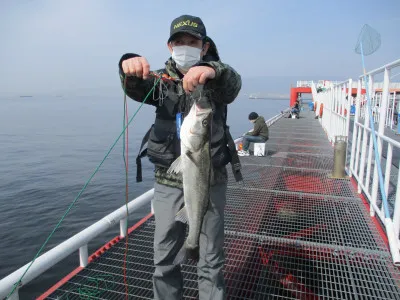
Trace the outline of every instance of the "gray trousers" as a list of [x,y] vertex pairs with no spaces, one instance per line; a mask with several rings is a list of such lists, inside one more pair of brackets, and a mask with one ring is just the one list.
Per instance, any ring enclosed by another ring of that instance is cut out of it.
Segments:
[[[156,224],[154,240],[154,257],[155,271],[153,275],[154,298],[170,300],[182,299],[183,293],[183,280],[180,265],[174,265],[173,262],[176,255],[183,245],[185,237],[185,225],[175,221],[175,214],[184,206],[183,190],[155,183],[155,193],[153,203]],[[203,222],[201,231],[199,244],[200,248],[200,258],[197,267],[198,274],[199,300],[221,300],[226,298],[225,285],[224,279],[222,271],[224,265],[225,259],[223,247],[224,243],[224,209],[226,201],[226,197],[227,183],[219,184],[211,187],[210,198],[210,203]]]

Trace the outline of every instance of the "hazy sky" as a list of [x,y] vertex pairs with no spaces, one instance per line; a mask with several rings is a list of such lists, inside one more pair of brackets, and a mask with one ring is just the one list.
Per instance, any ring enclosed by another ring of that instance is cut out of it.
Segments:
[[117,64],[121,55],[127,52],[135,52],[147,57],[153,68],[160,68],[169,56],[166,44],[172,19],[182,14],[193,14],[201,17],[206,25],[208,34],[216,43],[223,61],[231,65],[245,78],[257,76],[292,76],[304,79],[356,78],[362,72],[360,56],[353,51],[362,26],[367,23],[381,33],[382,44],[379,51],[366,58],[367,69],[372,69],[400,58],[399,18],[400,0],[359,1],[267,0],[227,1],[217,0],[181,1],[90,0],[0,0],[0,95],[59,93],[74,91],[112,91],[119,87]]

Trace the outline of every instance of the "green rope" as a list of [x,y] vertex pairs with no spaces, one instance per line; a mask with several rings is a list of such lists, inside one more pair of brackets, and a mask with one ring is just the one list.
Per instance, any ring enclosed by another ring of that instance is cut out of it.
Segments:
[[[80,197],[90,182],[98,171],[121,137],[125,132],[126,129],[134,119],[141,108],[158,83],[161,79],[161,77],[155,81],[153,86],[144,99],[141,103],[139,107],[129,121],[110,148],[103,159],[89,178],[86,182],[81,190],[73,201],[69,206],[66,211],[45,241],[36,254],[30,264],[20,278],[14,285],[14,287],[11,291],[6,298],[7,299],[14,293],[17,288],[21,283],[23,278],[26,274],[34,262],[41,253],[55,232],[59,227],[72,208]],[[125,97],[126,95],[126,87],[123,87]]]
[[[115,285],[114,276],[107,274],[102,275],[86,279],[86,282],[79,284],[81,285],[77,288],[64,293],[61,297],[56,299],[63,300],[68,300],[70,299],[69,295],[74,293],[78,293],[80,299],[97,299],[106,292],[112,291]],[[107,280],[108,279],[112,282],[108,282]]]

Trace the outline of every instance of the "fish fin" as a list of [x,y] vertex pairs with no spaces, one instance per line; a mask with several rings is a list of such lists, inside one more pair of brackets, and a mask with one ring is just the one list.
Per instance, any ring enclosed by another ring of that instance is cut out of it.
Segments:
[[175,217],[175,221],[178,221],[183,223],[186,224],[188,223],[188,217],[186,207],[184,207],[179,211],[178,212]]
[[184,245],[179,251],[174,260],[173,264],[176,265],[185,263],[189,259],[195,261],[193,262],[198,262],[199,258],[199,247],[191,248],[189,248]]
[[167,171],[167,173],[173,173],[180,174],[178,173],[182,172],[182,160],[180,156],[171,164],[171,165]]

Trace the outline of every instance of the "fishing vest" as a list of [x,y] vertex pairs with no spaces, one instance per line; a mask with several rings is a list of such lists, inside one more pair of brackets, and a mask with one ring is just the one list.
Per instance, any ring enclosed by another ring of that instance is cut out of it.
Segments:
[[[181,85],[169,85],[167,96],[159,104],[156,109],[156,117],[154,123],[144,137],[136,160],[137,166],[137,182],[142,181],[141,158],[147,155],[149,159],[156,167],[168,168],[175,159],[181,155],[180,142],[177,133],[177,128],[176,117],[177,113],[182,113],[182,120],[188,114],[196,96],[195,94],[192,98],[184,92]],[[236,181],[242,181],[242,176],[240,171],[241,167],[234,142],[230,134],[227,124],[227,105],[213,102],[211,101],[213,108],[213,119],[211,129],[210,147],[211,151],[212,164],[214,168],[219,168],[231,163],[233,173],[235,177]],[[142,149],[147,142],[147,149],[143,150]]]

